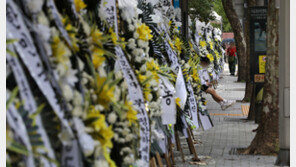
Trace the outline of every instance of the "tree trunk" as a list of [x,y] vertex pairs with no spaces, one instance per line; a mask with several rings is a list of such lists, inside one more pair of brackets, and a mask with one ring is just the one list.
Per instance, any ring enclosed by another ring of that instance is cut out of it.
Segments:
[[264,88],[262,116],[261,120],[257,129],[257,133],[250,146],[246,150],[242,150],[242,153],[249,154],[261,154],[265,155],[270,154],[274,154],[278,152],[279,132],[278,118],[279,112],[279,58],[278,51],[279,29],[279,10],[275,8],[275,0],[269,0],[268,6],[267,29],[267,53],[266,68]]
[[[246,82],[245,95],[242,101],[245,102],[251,102],[251,98],[253,90],[253,85],[251,81],[250,70],[250,41],[249,35],[250,37],[249,28],[249,16],[247,13],[244,23],[244,33],[246,44],[246,78]],[[256,0],[247,0],[247,6],[250,7],[256,6]],[[253,112],[251,111],[251,109],[249,113]]]
[[238,80],[239,82],[244,81],[246,81],[247,73],[246,75],[247,69],[246,48],[246,44],[243,32],[241,23],[240,22],[237,14],[233,6],[233,4],[232,0],[222,0],[223,7],[225,11],[227,17],[230,23],[233,30],[235,40],[236,44],[238,60]]

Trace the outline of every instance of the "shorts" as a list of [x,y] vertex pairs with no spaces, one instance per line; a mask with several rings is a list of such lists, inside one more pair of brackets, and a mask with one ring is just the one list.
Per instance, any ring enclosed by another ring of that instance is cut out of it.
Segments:
[[201,90],[204,91],[205,91],[210,87],[208,86],[204,84],[204,85],[201,86]]

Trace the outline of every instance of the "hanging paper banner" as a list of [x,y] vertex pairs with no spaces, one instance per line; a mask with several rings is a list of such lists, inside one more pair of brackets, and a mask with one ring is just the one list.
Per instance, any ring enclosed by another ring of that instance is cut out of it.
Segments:
[[180,99],[180,107],[183,111],[186,103],[187,97],[187,92],[185,83],[181,69],[179,67],[179,70],[176,81],[176,97],[179,97]]
[[129,64],[122,50],[119,46],[116,46],[115,49],[116,54],[118,58],[121,69],[126,82],[127,82],[128,88],[128,93],[129,97],[133,103],[134,106],[138,112],[137,117],[139,121],[140,127],[140,134],[141,138],[140,145],[139,154],[142,160],[149,164],[149,149],[149,121],[147,113],[145,106],[143,95],[141,88],[134,73]]
[[105,13],[105,18],[104,18],[111,27],[113,27],[114,24],[114,30],[117,35],[118,33],[118,29],[116,13],[116,7],[115,0],[102,0],[101,3],[100,8],[102,8],[104,15]]
[[197,103],[195,98],[193,89],[190,81],[188,81],[187,84],[187,89],[189,94],[188,95],[188,99],[190,111],[191,117],[193,121],[193,123],[196,127],[197,129],[199,126],[197,111]]
[[175,93],[175,89],[173,85],[171,84],[167,78],[160,76],[160,77],[162,81],[160,85],[161,94],[162,100],[161,104],[162,114],[161,116],[163,125],[174,124],[176,123],[176,110]]
[[48,9],[50,9],[51,14],[55,23],[57,27],[61,33],[63,37],[66,41],[69,46],[72,47],[72,44],[69,36],[67,32],[64,28],[64,26],[59,15],[53,0],[47,0],[47,4],[46,4]]
[[73,133],[68,121],[65,117],[65,113],[63,112],[53,89],[48,79],[44,68],[39,56],[38,52],[37,52],[32,39],[28,30],[23,21],[22,16],[15,5],[11,0],[6,0],[6,10],[7,8],[6,16],[7,22],[6,26],[7,32],[7,39],[18,39],[18,41],[13,44],[15,47],[21,58],[28,69],[31,75],[46,98],[58,117],[61,121],[63,126],[67,129],[67,131],[71,137],[73,137]]
[[62,152],[62,161],[61,159],[62,165],[64,167],[83,167],[82,160],[82,156],[81,156],[78,143],[76,139],[75,139],[71,141],[71,144],[64,146]]
[[[9,56],[11,55],[7,54],[7,61],[9,64],[13,72],[16,81],[20,91],[21,98],[24,102],[24,106],[25,110],[29,112],[30,114],[31,115],[36,113],[37,107],[29,85],[27,79],[19,62],[17,58],[18,57]],[[55,159],[54,151],[53,150],[49,141],[49,139],[43,126],[40,115],[37,115],[35,118],[36,124],[38,128],[37,131],[38,133],[41,137],[43,144],[46,149],[46,153],[51,159]],[[53,167],[57,166],[55,164],[50,162],[46,159],[42,157],[42,162],[45,167]],[[38,149],[37,151],[42,154],[44,154],[45,150]],[[10,50],[14,50],[11,48],[10,46]]]
[[28,152],[28,156],[26,158],[25,162],[27,167],[35,167],[34,156],[33,158],[32,148],[25,124],[22,119],[18,112],[13,105],[10,105],[8,109],[8,112],[6,112],[7,121],[11,129],[15,132],[16,140],[19,141],[24,144]]

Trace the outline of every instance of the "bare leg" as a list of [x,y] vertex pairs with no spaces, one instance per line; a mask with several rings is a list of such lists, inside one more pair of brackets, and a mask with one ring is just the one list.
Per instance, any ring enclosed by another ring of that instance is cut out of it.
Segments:
[[218,103],[222,102],[224,99],[219,95],[217,93],[214,89],[210,87],[210,88],[207,89],[206,92],[207,93],[211,94],[212,98]]

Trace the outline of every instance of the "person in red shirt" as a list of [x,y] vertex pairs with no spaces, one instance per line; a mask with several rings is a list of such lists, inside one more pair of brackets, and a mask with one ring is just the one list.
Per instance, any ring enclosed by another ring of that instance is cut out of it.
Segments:
[[235,75],[236,65],[236,47],[233,41],[230,45],[230,46],[227,50],[228,58],[229,68],[231,75],[235,76],[233,75]]

